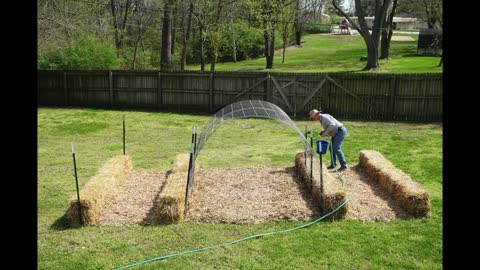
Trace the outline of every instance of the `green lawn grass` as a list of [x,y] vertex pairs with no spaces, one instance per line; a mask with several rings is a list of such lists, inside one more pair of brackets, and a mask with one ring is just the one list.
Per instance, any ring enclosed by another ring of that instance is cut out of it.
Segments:
[[[360,72],[365,67],[366,63],[359,60],[359,58],[367,55],[365,42],[361,36],[331,35],[314,34],[304,36],[303,41],[303,48],[299,49],[287,50],[285,63],[282,65],[282,54],[274,56],[274,67],[271,71],[265,69],[266,62],[264,58],[242,61],[236,63],[230,62],[216,64],[216,71],[259,71],[282,72],[338,72],[342,71],[353,72]],[[391,41],[391,60],[380,60],[380,68],[379,72],[402,73],[423,73],[442,72],[443,68],[437,66],[440,60],[439,57],[416,56],[417,48],[418,34],[397,34],[397,35],[413,37],[415,41]],[[200,70],[199,65],[189,65],[187,69],[192,70]],[[210,66],[206,64],[206,69],[209,70]]]
[[[248,241],[225,247],[143,265],[132,269],[442,269],[442,229],[443,225],[442,168],[442,127],[434,124],[349,121],[344,120],[349,132],[344,145],[344,151],[351,166],[358,162],[358,152],[363,149],[378,150],[398,167],[410,175],[430,192],[434,216],[428,219],[387,222],[366,222],[346,220],[319,223],[305,229]],[[109,158],[122,153],[122,112],[92,109],[64,109],[38,108],[38,269],[110,269],[173,253],[225,243],[255,234],[292,228],[305,223],[295,222],[274,222],[258,225],[209,224],[180,224],[157,226],[144,226],[138,225],[127,227],[99,226],[70,228],[64,216],[71,196],[75,194],[71,142],[76,144],[78,175],[81,188]],[[222,167],[294,166],[294,153],[301,150],[302,144],[296,132],[279,121],[251,119],[233,121],[220,128],[210,139],[198,158],[201,168]],[[201,133],[210,116],[128,111],[126,115],[127,137],[127,154],[131,156],[136,169],[166,170],[172,168],[176,154],[189,152],[192,126],[198,125]],[[319,124],[301,119],[294,121],[302,131],[309,124],[320,132]]]

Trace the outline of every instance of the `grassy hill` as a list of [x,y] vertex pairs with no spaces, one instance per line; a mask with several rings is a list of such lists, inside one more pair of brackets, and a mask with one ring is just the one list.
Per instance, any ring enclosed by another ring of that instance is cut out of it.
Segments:
[[[366,63],[360,60],[360,57],[366,56],[366,46],[362,37],[358,35],[353,36],[337,35],[312,34],[304,36],[301,48],[293,46],[288,48],[286,54],[285,63],[282,64],[282,53],[279,49],[274,58],[274,70],[265,70],[266,62],[264,58],[243,61],[235,63],[231,62],[227,63],[217,63],[216,68],[217,71],[256,71],[291,72],[337,72],[341,71],[356,72],[360,72]],[[418,35],[412,34],[394,34],[394,36],[407,36],[412,37],[415,41],[391,41],[391,60],[380,60],[380,72],[401,73],[423,73],[442,72],[443,68],[437,66],[441,58],[437,57],[416,56],[417,48]],[[188,70],[200,70],[199,65],[188,66]],[[206,64],[206,69],[209,70],[210,66]]]

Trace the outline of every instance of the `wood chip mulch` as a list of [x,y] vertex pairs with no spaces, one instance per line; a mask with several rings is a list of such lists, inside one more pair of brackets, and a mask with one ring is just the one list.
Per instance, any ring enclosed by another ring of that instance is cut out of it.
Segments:
[[137,224],[152,224],[152,210],[154,201],[164,186],[166,177],[169,171],[141,170],[143,171],[134,171],[128,174],[123,185],[117,193],[115,194],[113,199],[108,202],[104,209],[105,209],[99,218],[98,222],[100,225],[123,226]]
[[307,221],[319,217],[318,207],[314,205],[306,189],[305,185],[299,178],[293,167],[283,168],[266,167],[262,168],[203,169],[196,172],[194,190],[191,195],[189,208],[187,212],[186,221],[190,222],[213,223],[262,223],[268,221],[278,221],[282,220],[295,221]]
[[[199,169],[195,174],[195,186],[190,197],[189,208],[185,218],[185,222],[200,223],[223,223],[256,224],[271,221],[312,221],[321,216],[319,208],[312,200],[310,193],[298,174],[293,167],[264,167],[257,168]],[[124,184],[119,191],[107,205],[99,220],[99,225],[123,226],[135,224],[152,224],[152,213],[153,202],[160,192],[170,171],[160,171],[146,170],[132,172],[127,177]],[[355,165],[340,173],[345,181],[348,197],[352,199],[349,203],[349,209],[346,215],[347,219],[367,221],[388,221],[413,218],[406,213],[375,181],[371,179],[359,165]],[[334,169],[324,173],[331,173],[341,181]]]
[[[352,199],[349,203],[349,208],[345,217],[347,219],[367,221],[391,221],[397,219],[407,219],[411,218],[386,191],[374,180],[370,177],[368,175],[362,167],[358,165],[348,167],[350,168],[339,173],[345,182],[345,188],[347,192],[347,196]],[[334,169],[328,171],[341,181],[341,179]]]

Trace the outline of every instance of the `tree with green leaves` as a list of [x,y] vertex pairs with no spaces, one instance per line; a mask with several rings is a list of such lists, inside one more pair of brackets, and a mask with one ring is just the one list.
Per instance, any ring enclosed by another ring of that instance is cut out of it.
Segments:
[[134,5],[132,11],[131,19],[132,23],[127,29],[131,38],[132,42],[131,46],[133,46],[133,56],[131,68],[135,70],[137,66],[137,55],[138,47],[140,43],[143,39],[145,33],[152,25],[156,14],[150,10],[149,11],[150,5],[144,0],[134,0]]
[[126,1],[118,0],[110,0],[110,7],[112,19],[114,34],[115,46],[117,50],[117,56],[120,56],[120,52],[123,47],[127,24],[129,16],[132,10],[133,5],[131,0],[124,0]]
[[188,0],[188,6],[187,19],[186,25],[182,24],[183,29],[182,34],[182,47],[181,60],[181,64],[180,69],[184,71],[187,63],[187,45],[190,38],[190,34],[192,25],[192,19],[194,8],[193,2],[192,0]]
[[277,25],[279,20],[281,20],[282,9],[285,5],[284,1],[278,0],[263,0],[259,1],[251,0],[246,0],[249,11],[251,15],[254,19],[256,24],[260,26],[263,31],[265,46],[266,69],[272,69],[274,60],[275,34]]
[[355,8],[358,19],[358,24],[349,17],[342,8],[338,6],[337,0],[332,0],[332,3],[337,10],[349,21],[353,28],[357,30],[363,38],[367,47],[367,64],[363,69],[364,71],[371,70],[379,70],[379,48],[380,34],[385,22],[387,11],[393,0],[375,0],[375,8],[374,19],[371,34],[369,28],[365,19],[366,15],[363,8],[364,4],[361,0],[355,0]]
[[47,70],[51,69],[80,70],[103,69],[114,69],[118,68],[120,62],[116,55],[116,49],[108,42],[99,40],[98,38],[90,34],[91,35],[86,35],[80,36],[72,40],[71,44],[66,48],[49,52],[39,56],[38,64],[38,68]]
[[401,0],[398,5],[398,14],[405,16],[413,17],[425,20],[429,29],[440,28],[442,27],[443,9],[443,0]]

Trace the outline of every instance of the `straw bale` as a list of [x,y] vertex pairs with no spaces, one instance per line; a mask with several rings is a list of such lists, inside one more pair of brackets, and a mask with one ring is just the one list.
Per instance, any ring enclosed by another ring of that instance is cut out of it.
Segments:
[[[92,178],[88,181],[80,191],[80,204],[84,225],[93,225],[97,223],[98,218],[107,202],[111,199],[116,192],[123,183],[126,175],[132,171],[133,165],[130,157],[122,155],[120,156],[116,156],[107,161]],[[67,212],[67,216],[73,224],[80,224],[80,218],[78,214],[78,202],[76,192],[71,198],[70,203],[70,207]]]
[[[310,176],[310,160],[308,156],[306,166],[305,165],[304,152],[298,152],[295,157],[295,167],[309,187],[312,193],[314,199],[321,207],[323,211],[323,214],[327,214],[335,209],[347,199],[347,195],[345,190],[342,186],[342,183],[328,172],[325,164],[322,164],[323,176],[323,195],[321,191],[319,167],[320,165],[317,159],[313,161],[313,180]],[[347,204],[334,214],[327,219],[339,219],[344,218],[348,210],[348,204]]]
[[179,154],[176,158],[175,166],[172,172],[168,177],[164,188],[159,195],[154,204],[155,221],[160,224],[169,223],[176,223],[184,221],[185,200],[188,172],[189,154]]
[[398,201],[401,206],[410,214],[416,217],[427,217],[431,216],[431,207],[429,194],[422,186],[422,185],[416,182],[407,174],[397,168],[380,153],[372,150],[361,150],[359,157],[359,163],[373,179],[375,179],[385,190],[391,194],[394,199]]

